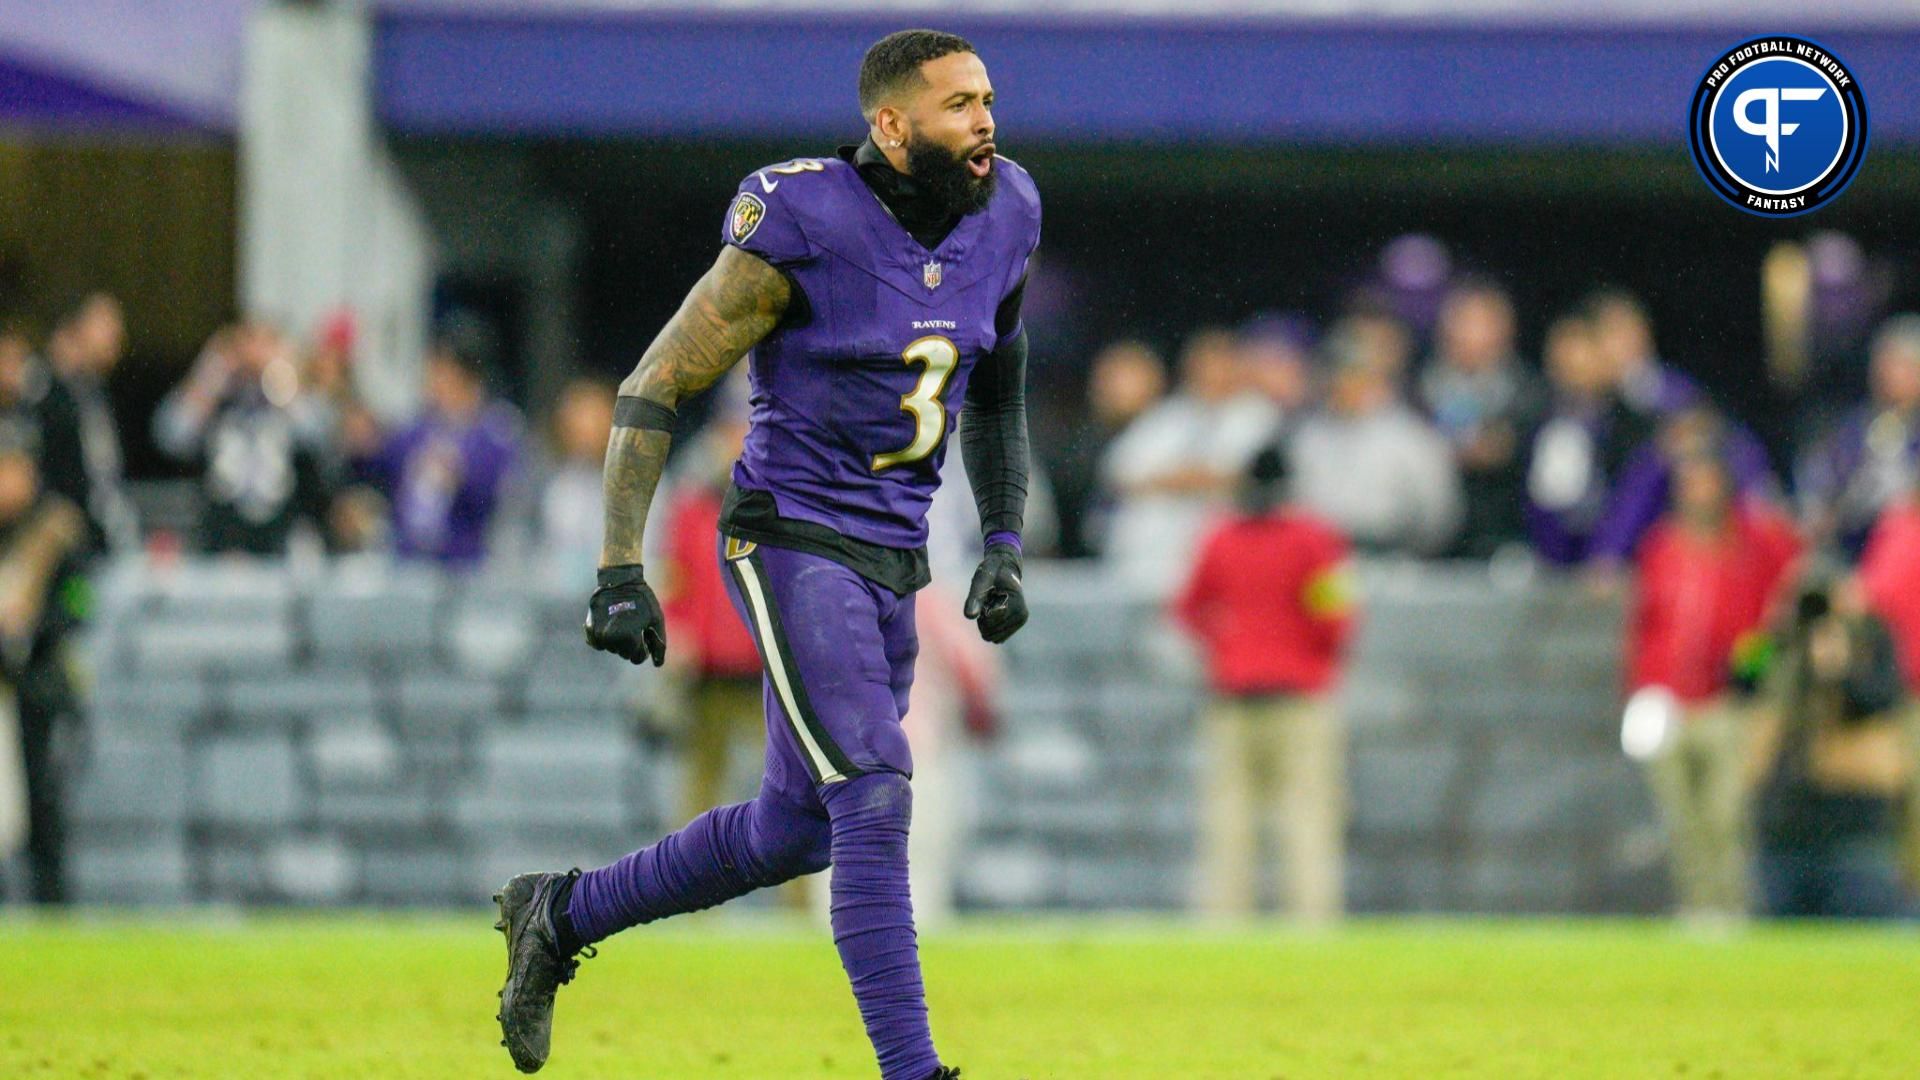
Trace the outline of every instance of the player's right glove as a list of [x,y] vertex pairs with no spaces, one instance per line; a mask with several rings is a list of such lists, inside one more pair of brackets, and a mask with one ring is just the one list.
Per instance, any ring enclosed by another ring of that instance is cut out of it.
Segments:
[[983,639],[994,644],[1003,643],[1028,621],[1028,611],[1021,580],[1022,560],[1020,550],[1010,545],[996,543],[988,548],[972,580],[963,611],[965,617],[976,622]]
[[635,564],[604,568],[598,571],[598,586],[591,596],[584,631],[586,641],[592,648],[619,656],[637,665],[650,657],[656,667],[663,665],[666,652],[665,617],[654,593],[644,580],[642,566]]

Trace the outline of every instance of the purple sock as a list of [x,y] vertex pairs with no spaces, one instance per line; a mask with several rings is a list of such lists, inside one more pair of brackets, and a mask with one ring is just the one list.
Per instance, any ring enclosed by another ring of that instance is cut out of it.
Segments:
[[907,778],[894,773],[870,773],[821,789],[831,821],[833,866],[831,910],[833,935],[885,1080],[925,1080],[941,1067],[930,1033],[909,890],[907,850],[912,798]]
[[829,851],[829,822],[764,793],[754,801],[710,810],[677,832],[606,867],[584,873],[576,883],[566,909],[582,944],[591,944],[634,925],[712,907],[752,891],[826,868]]

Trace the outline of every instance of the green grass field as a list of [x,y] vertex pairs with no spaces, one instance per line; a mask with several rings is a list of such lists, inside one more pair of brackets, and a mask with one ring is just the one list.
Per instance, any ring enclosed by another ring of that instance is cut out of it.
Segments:
[[[1268,1078],[1920,1077],[1920,934],[1895,930],[1771,928],[1710,942],[1664,926],[1630,923],[1359,922],[1333,936],[1305,937],[1274,928],[1214,934],[1173,923],[1052,922],[971,924],[924,941],[935,1032],[944,1053],[974,1080]],[[488,911],[463,918],[330,917],[181,922],[0,920],[0,1077],[484,1078],[514,1076],[492,1018],[504,960]],[[875,1077],[875,1071],[827,934],[798,924],[714,920],[631,932],[609,943],[560,996],[553,1057],[542,1076],[680,1080]]]

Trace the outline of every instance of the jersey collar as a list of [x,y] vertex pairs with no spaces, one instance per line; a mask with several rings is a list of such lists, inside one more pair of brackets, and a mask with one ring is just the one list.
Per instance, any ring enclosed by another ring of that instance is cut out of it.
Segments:
[[839,147],[838,156],[854,165],[858,174],[894,218],[928,251],[936,249],[960,222],[961,217],[947,213],[924,184],[895,169],[870,137],[856,146]]

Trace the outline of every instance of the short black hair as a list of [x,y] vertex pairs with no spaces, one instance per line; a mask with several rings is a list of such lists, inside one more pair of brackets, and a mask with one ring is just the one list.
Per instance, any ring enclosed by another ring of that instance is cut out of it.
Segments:
[[1293,472],[1290,447],[1277,441],[1269,444],[1256,453],[1244,470],[1239,495],[1242,509],[1252,514],[1267,514],[1282,506],[1287,500]]
[[974,46],[966,39],[954,34],[928,29],[910,29],[889,34],[867,49],[861,65],[858,84],[858,94],[861,113],[870,120],[887,98],[921,77],[921,64],[955,53],[975,53]]

